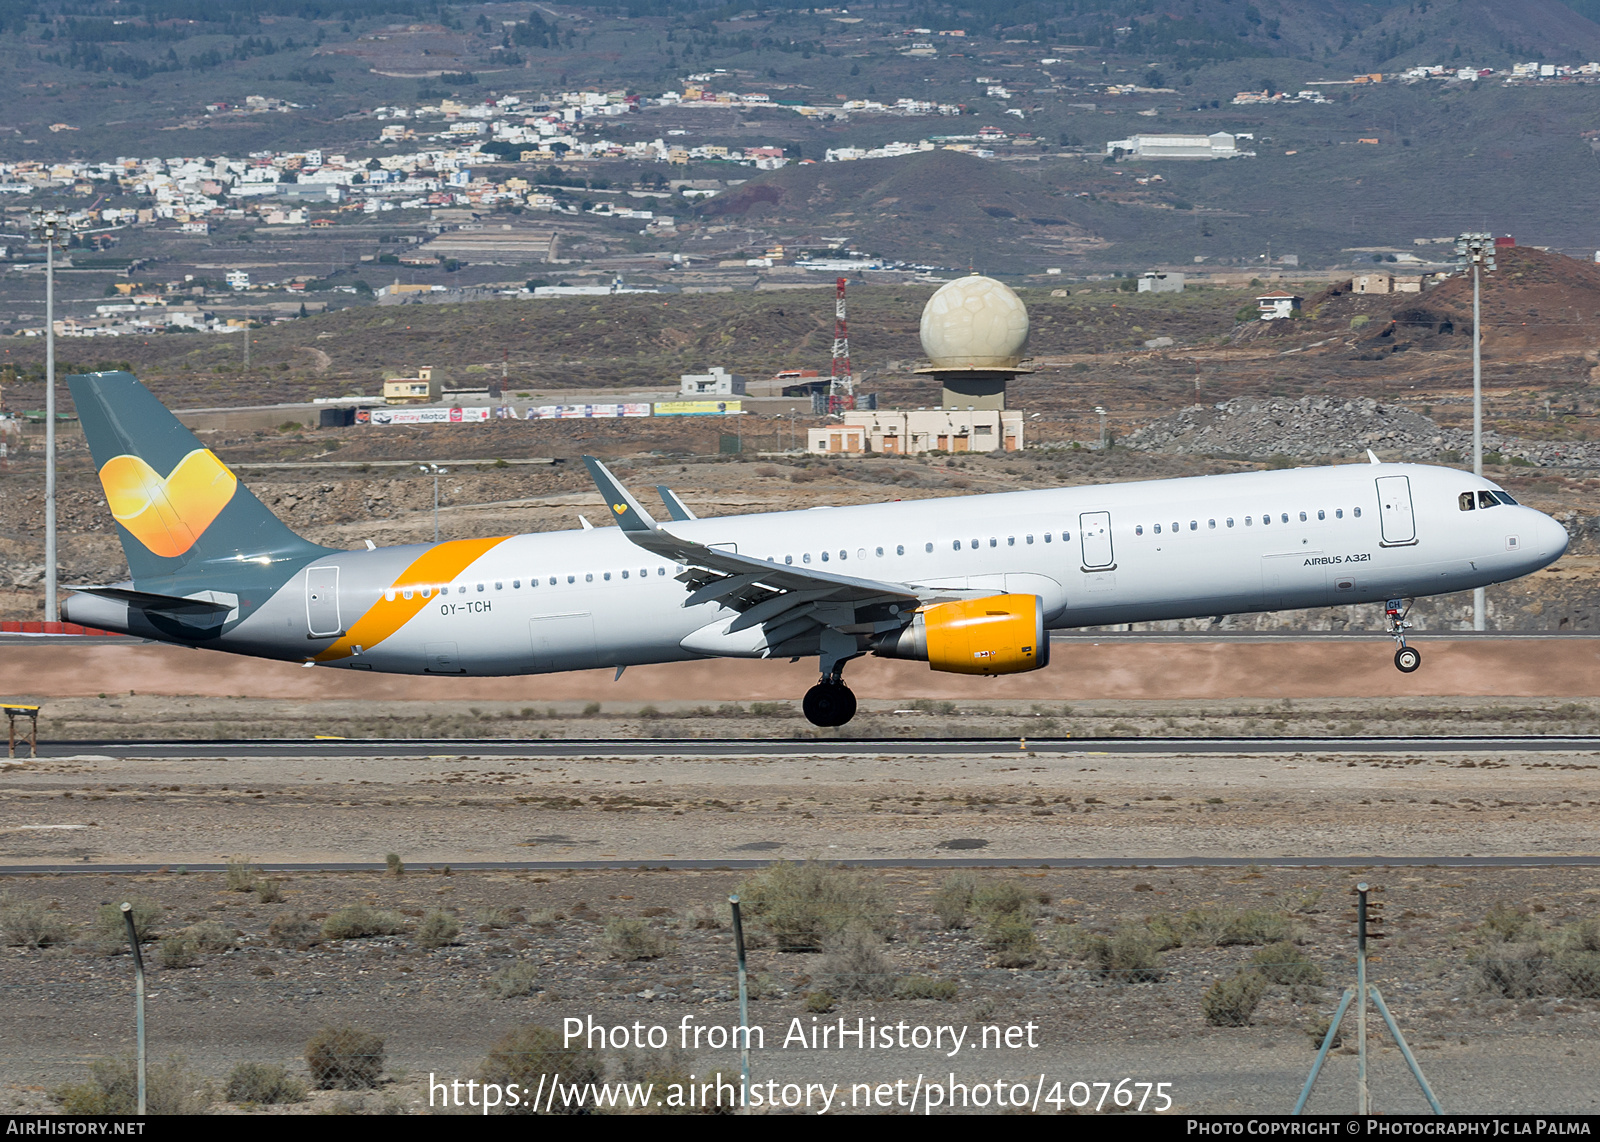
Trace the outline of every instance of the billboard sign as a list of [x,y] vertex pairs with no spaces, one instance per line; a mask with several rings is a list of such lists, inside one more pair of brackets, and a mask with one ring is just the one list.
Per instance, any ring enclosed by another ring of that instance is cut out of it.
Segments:
[[700,400],[698,401],[679,401],[657,402],[654,407],[654,415],[659,416],[692,416],[742,414],[742,401],[722,401]]
[[567,419],[645,417],[651,416],[651,407],[648,402],[638,403],[587,404],[552,405],[531,407],[526,412],[526,419]]
[[487,422],[492,412],[488,407],[456,408],[403,408],[370,410],[369,423],[376,425],[396,425]]

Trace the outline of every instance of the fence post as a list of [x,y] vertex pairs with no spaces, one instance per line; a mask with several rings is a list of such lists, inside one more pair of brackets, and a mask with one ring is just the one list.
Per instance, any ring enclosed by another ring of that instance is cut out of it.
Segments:
[[740,902],[738,894],[730,894],[727,900],[730,904],[737,962],[740,1025],[742,1034],[741,1055],[741,1108],[748,1111],[748,1092],[750,1076],[749,1057],[749,1022],[746,954],[742,928]]
[[135,967],[136,983],[137,1100],[137,1114],[142,1117],[146,1115],[146,1099],[147,1085],[145,1017],[145,977],[137,931],[131,913],[131,902],[123,902],[120,908],[125,924]]

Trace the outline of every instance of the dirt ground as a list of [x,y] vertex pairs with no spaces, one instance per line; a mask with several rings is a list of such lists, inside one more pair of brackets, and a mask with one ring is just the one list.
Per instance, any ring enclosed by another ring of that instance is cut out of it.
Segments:
[[[866,890],[889,902],[875,971],[954,983],[949,1000],[849,997],[850,966],[833,955],[779,951],[752,921],[751,1020],[764,1034],[750,1061],[755,1082],[842,1084],[833,1113],[848,1112],[852,1083],[913,1081],[1036,1083],[1042,1074],[1045,1114],[1062,1108],[1072,1083],[1167,1082],[1174,1112],[1287,1112],[1313,1060],[1313,1033],[1353,978],[1349,891],[1360,880],[1382,887],[1387,938],[1369,967],[1447,1112],[1595,1113],[1600,1001],[1559,995],[1514,999],[1488,983],[1481,963],[1506,947],[1493,923],[1523,925],[1519,939],[1563,930],[1597,912],[1595,880],[1589,870],[1263,869],[980,872],[979,884],[1002,880],[1020,888],[1034,945],[1021,966],[999,967],[991,929],[969,915],[953,929],[933,913],[946,873],[915,869],[866,874]],[[215,1095],[240,1061],[279,1063],[305,1078],[304,1045],[323,1026],[348,1024],[383,1037],[384,1071],[375,1090],[318,1092],[288,1108],[224,1105],[235,1112],[426,1112],[431,1082],[470,1078],[505,1032],[528,1024],[658,1028],[675,1047],[684,1028],[726,1027],[737,1021],[735,959],[723,901],[746,873],[649,871],[447,875],[414,869],[403,874],[298,875],[281,880],[279,904],[227,889],[221,875],[35,877],[8,884],[13,897],[42,903],[76,925],[77,943],[39,950],[6,948],[0,964],[9,1028],[0,1052],[0,1111],[50,1112],[53,1090],[86,1077],[88,1060],[118,1053],[131,1043],[130,958],[95,945],[91,923],[102,902],[142,897],[157,903],[163,933],[212,920],[229,935],[227,949],[198,955],[189,967],[161,967],[159,945],[148,944],[152,1057],[183,1056],[191,1089],[210,1081]],[[1086,936],[1192,914],[1240,916],[1295,939],[1317,982],[1269,986],[1246,1026],[1211,1026],[1201,1014],[1206,991],[1249,965],[1261,947],[1198,936],[1164,952],[1148,981],[1101,974],[1072,950]],[[292,911],[315,919],[357,903],[398,912],[404,929],[392,936],[287,945],[268,931],[274,919]],[[965,1027],[964,1049],[801,1047],[787,1035],[846,1024]],[[702,1043],[698,1050],[604,1050],[611,1077],[737,1075],[738,1053]],[[1378,1113],[1427,1112],[1374,1015],[1372,1088]],[[1354,1024],[1348,1026],[1309,1107],[1324,1114],[1354,1111]],[[629,960],[605,934],[617,918],[637,920],[663,942],[649,960]],[[459,919],[456,941],[430,950],[418,941],[423,916],[441,910]],[[983,1030],[1016,1028],[1013,1048],[979,1047]],[[512,965],[519,965],[530,994],[497,998]],[[1103,1092],[1080,1088],[1070,1097],[1091,1102]]]

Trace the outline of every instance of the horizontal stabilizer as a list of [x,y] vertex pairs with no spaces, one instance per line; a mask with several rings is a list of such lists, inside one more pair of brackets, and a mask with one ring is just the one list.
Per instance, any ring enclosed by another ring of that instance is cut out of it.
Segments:
[[200,598],[194,598],[157,594],[113,586],[79,586],[68,589],[78,592],[126,602],[142,610],[166,613],[197,615],[211,613],[224,615],[237,608],[237,603]]

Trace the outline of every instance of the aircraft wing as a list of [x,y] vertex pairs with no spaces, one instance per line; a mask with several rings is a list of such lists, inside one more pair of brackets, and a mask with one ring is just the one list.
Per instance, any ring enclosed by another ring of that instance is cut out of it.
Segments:
[[688,589],[685,608],[712,601],[743,613],[727,628],[728,635],[760,624],[774,630],[810,615],[812,624],[843,627],[885,622],[887,630],[904,623],[920,605],[957,597],[947,592],[934,593],[910,584],[851,576],[759,559],[682,538],[662,528],[599,460],[585,455],[584,461],[624,534],[637,546],[690,568],[678,577]]

